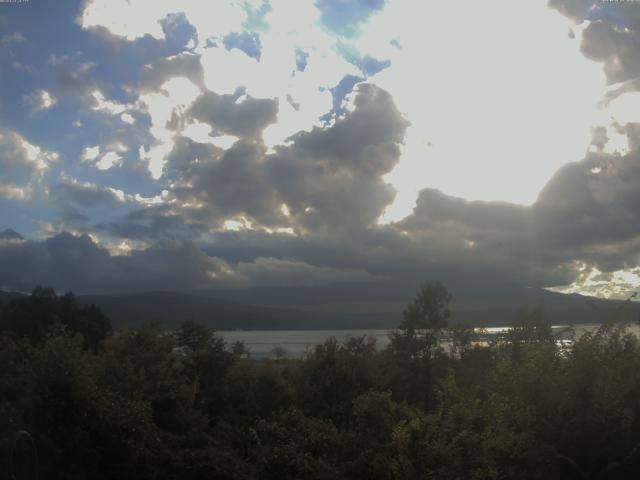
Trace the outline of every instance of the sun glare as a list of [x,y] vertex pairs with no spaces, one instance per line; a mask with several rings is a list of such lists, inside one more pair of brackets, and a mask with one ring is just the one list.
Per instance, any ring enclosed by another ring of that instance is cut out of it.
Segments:
[[[410,122],[400,164],[386,177],[398,191],[396,201],[386,212],[385,221],[398,220],[411,212],[418,191],[425,187],[437,188],[448,194],[472,200],[498,200],[524,204],[533,204],[539,191],[561,165],[582,158],[590,142],[590,128],[599,118],[597,105],[604,92],[605,80],[601,65],[588,59],[580,52],[581,26],[575,27],[564,17],[541,2],[466,2],[464,15],[457,5],[425,2],[420,4],[421,14],[407,15],[406,9],[416,9],[414,2],[393,3],[374,19],[360,41],[360,48],[376,53],[380,44],[375,31],[400,31],[399,43],[403,48],[385,50],[392,58],[392,67],[375,76],[372,81],[390,91],[400,109]],[[399,27],[395,24],[401,19],[416,19]]]

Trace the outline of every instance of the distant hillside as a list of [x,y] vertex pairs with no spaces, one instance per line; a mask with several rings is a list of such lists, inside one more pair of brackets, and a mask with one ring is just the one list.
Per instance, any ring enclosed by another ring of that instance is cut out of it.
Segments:
[[26,298],[27,296],[28,295],[16,292],[11,292],[1,291],[0,289],[0,302],[7,302],[13,299],[22,298]]
[[158,321],[166,326],[174,326],[185,320],[202,322],[218,330],[242,329],[247,330],[276,329],[329,329],[352,328],[383,328],[397,324],[397,322],[389,322],[387,317],[344,312],[319,312],[259,306],[221,300],[216,298],[173,292],[151,292],[118,296],[107,296],[91,295],[78,297],[81,303],[98,305],[110,317],[115,325],[127,325],[136,326],[148,321]]
[[[173,327],[185,320],[202,322],[218,330],[281,330],[393,328],[399,324],[403,309],[415,294],[415,287],[364,284],[349,287],[341,286],[285,288],[269,288],[213,292],[194,294],[170,292],[152,292],[123,295],[82,295],[77,297],[81,304],[96,304],[107,314],[115,326],[138,326],[147,321],[157,321],[167,327]],[[640,319],[640,303],[625,304],[620,301],[603,300],[579,295],[566,295],[535,288],[509,287],[503,291],[499,289],[466,291],[453,288],[452,323],[465,323],[480,326],[511,325],[515,311],[523,307],[542,307],[548,320],[553,324],[599,323],[617,312],[624,315],[625,320],[634,322]],[[0,302],[24,296],[24,294],[0,292]]]
[[[625,320],[635,322],[640,319],[640,301],[627,304],[623,301],[599,299],[575,294],[568,295],[535,288],[512,285],[483,284],[472,281],[466,283],[450,281],[445,283],[452,294],[451,323],[464,323],[481,326],[498,326],[511,324],[516,310],[525,307],[542,307],[546,317],[552,324],[600,323],[616,313],[622,314]],[[377,324],[393,327],[399,323],[402,311],[413,298],[417,290],[417,284],[380,283],[284,288],[259,288],[211,292],[217,297],[239,303],[251,302],[263,305],[281,308],[295,308],[299,310],[318,313],[341,312],[374,317]]]
[[4,231],[0,231],[0,239],[11,240],[23,240],[23,237],[13,229],[5,229]]

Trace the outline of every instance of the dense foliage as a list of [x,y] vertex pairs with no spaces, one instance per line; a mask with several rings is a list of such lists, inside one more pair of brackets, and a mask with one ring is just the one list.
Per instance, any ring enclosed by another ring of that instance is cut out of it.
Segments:
[[[203,325],[187,322],[171,333],[151,323],[135,330],[110,331],[108,320],[95,308],[78,306],[70,293],[59,298],[51,290],[37,289],[29,299],[12,301],[0,307],[0,449],[6,473],[12,447],[15,478],[26,478],[36,467],[28,446],[15,432],[28,431],[38,449],[40,478],[55,479],[353,479],[533,479],[634,478],[640,467],[640,343],[621,326],[611,322],[577,340],[570,349],[558,347],[539,311],[521,311],[515,329],[488,345],[473,343],[473,330],[447,326],[449,296],[444,286],[424,284],[414,302],[405,309],[403,322],[388,348],[378,352],[370,338],[354,338],[343,344],[330,340],[314,349],[303,360],[248,360],[241,345],[228,346]],[[444,350],[441,339],[445,334],[453,346]]]

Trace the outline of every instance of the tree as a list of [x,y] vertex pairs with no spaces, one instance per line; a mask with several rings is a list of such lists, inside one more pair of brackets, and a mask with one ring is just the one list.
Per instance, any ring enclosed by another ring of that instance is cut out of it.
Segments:
[[505,338],[508,344],[514,346],[517,352],[517,347],[523,344],[540,343],[549,343],[554,344],[555,340],[551,326],[545,318],[543,309],[539,307],[534,308],[523,308],[518,310],[515,315],[513,320],[514,326],[506,332]]
[[178,345],[182,347],[187,347],[191,352],[195,352],[208,349],[213,344],[215,339],[213,330],[206,325],[193,321],[188,320],[181,323],[177,332],[177,337]]
[[221,413],[224,402],[223,394],[225,378],[229,370],[238,359],[234,353],[227,351],[223,337],[214,334],[213,330],[207,326],[193,321],[185,321],[180,325],[176,337],[178,346],[184,348],[183,369],[188,379],[197,385],[195,398],[198,406],[208,413]]
[[416,297],[406,308],[403,313],[403,320],[399,327],[400,331],[392,334],[392,348],[399,354],[409,359],[414,358],[430,358],[438,342],[438,335],[447,328],[450,315],[449,304],[451,300],[451,296],[444,285],[438,282],[436,283],[426,283],[422,284]]
[[111,334],[111,326],[110,321],[97,306],[93,305],[80,306],[74,294],[69,292],[59,298],[53,289],[37,286],[29,297],[13,299],[4,309],[0,321],[0,331],[10,331],[18,336],[28,338],[33,345],[42,344],[53,329],[62,328],[69,333],[74,334],[78,333],[82,335],[84,340],[84,347],[95,350]]
[[396,374],[392,375],[394,390],[399,397],[420,404],[430,404],[434,399],[434,379],[437,375],[437,370],[442,362],[435,362],[440,333],[447,327],[447,321],[450,316],[448,305],[452,297],[442,283],[423,283],[420,288],[416,297],[403,312],[403,320],[399,327],[399,331],[390,333],[391,342],[390,349],[395,363],[399,370]]
[[451,354],[453,357],[462,358],[472,347],[474,342],[478,336],[472,326],[463,324],[459,324],[450,328],[449,331],[451,338],[452,345],[451,346]]

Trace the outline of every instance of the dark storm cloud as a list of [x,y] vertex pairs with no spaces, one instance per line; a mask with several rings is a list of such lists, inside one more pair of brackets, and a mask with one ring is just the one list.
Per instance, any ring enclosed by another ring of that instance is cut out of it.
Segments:
[[190,110],[190,114],[196,119],[210,125],[216,131],[231,135],[254,138],[260,135],[265,128],[276,121],[278,110],[278,99],[259,99],[248,96],[239,101],[236,95],[219,95],[210,91],[208,91],[196,99]]
[[302,153],[309,158],[323,160],[329,169],[335,171],[343,169],[369,177],[378,177],[389,172],[398,161],[399,147],[403,139],[408,123],[397,109],[389,93],[371,84],[361,84],[358,88],[353,111],[337,121],[331,128],[316,128],[310,133],[298,133],[292,137],[297,153]]
[[[253,231],[219,232],[208,238],[202,250],[180,236],[192,228],[191,239],[198,237],[197,227],[183,223],[187,215],[176,215],[165,206],[142,210],[128,216],[127,222],[117,225],[119,235],[152,241],[154,235],[184,239],[156,241],[148,248],[124,257],[111,256],[88,238],[63,234],[43,242],[7,243],[0,245],[0,284],[20,286],[31,280],[68,288],[108,290],[146,288],[202,288],[222,286],[327,284],[334,282],[356,282],[381,278],[405,281],[409,278],[446,278],[450,276],[481,278],[488,284],[507,280],[540,286],[570,283],[579,274],[577,262],[584,262],[605,271],[636,265],[640,248],[640,215],[636,207],[640,200],[640,156],[634,152],[626,156],[594,155],[561,169],[547,185],[534,205],[527,207],[498,202],[473,202],[451,197],[431,189],[422,190],[413,215],[395,224],[344,232],[337,228],[300,236]],[[25,264],[18,274],[16,262]],[[157,223],[164,217],[165,225]]]
[[[183,215],[204,220],[205,216],[210,224],[221,226],[221,222],[231,217],[245,216],[263,225],[273,225],[286,221],[279,209],[278,195],[268,175],[268,171],[264,162],[266,148],[259,143],[237,142],[229,149],[223,152],[214,148],[210,150],[212,154],[208,156],[195,156],[201,148],[195,143],[188,141],[180,144],[179,158],[175,149],[170,158],[182,165],[187,165],[182,178],[176,185],[173,192],[181,202],[175,208],[180,210]],[[201,205],[200,208],[192,209],[191,205]]]
[[0,285],[23,290],[29,290],[39,283],[53,286],[59,288],[79,288],[86,291],[92,288],[100,288],[107,278],[114,279],[115,273],[108,265],[108,252],[97,247],[88,236],[76,237],[69,234],[62,234],[48,239],[42,242],[25,241],[19,242],[6,242],[0,241]]
[[[396,109],[389,94],[372,85],[360,85],[353,109],[331,127],[319,128],[291,137],[291,145],[277,148],[275,154],[267,154],[265,146],[259,141],[240,140],[226,151],[182,137],[177,138],[169,159],[169,168],[176,172],[177,179],[165,204],[135,211],[122,218],[100,224],[100,230],[116,237],[153,242],[164,238],[197,240],[209,254],[238,263],[237,274],[244,284],[249,280],[265,282],[266,275],[279,284],[285,281],[300,284],[333,281],[361,281],[421,263],[410,257],[405,237],[391,227],[375,228],[375,223],[385,207],[392,201],[395,191],[381,178],[397,163],[407,122]],[[256,231],[221,232],[224,220],[247,218]],[[269,231],[278,228],[292,228],[303,236]]]
[[204,72],[200,60],[200,55],[185,52],[174,56],[158,58],[142,67],[139,82],[141,91],[154,91],[159,89],[165,82],[174,77],[182,76],[187,78],[200,88],[204,90],[204,82],[203,84]]
[[74,52],[76,53],[61,55],[50,55],[49,62],[53,70],[54,80],[52,90],[55,96],[66,97],[81,99],[99,86],[99,81],[94,74],[95,63],[84,58],[81,52]]
[[225,151],[212,145],[195,142],[189,138],[181,136],[176,136],[174,146],[168,157],[168,167],[177,170],[181,176],[190,169],[196,159],[210,162],[219,160]]
[[92,184],[85,184],[73,181],[65,180],[53,185],[50,190],[50,194],[57,202],[74,204],[79,206],[92,207],[99,206],[112,207],[116,205],[121,201],[112,190]]
[[299,286],[310,286],[337,283],[370,281],[375,279],[372,275],[362,270],[343,268],[338,269],[325,266],[315,266],[304,262],[275,258],[258,258],[251,262],[240,262],[237,267],[238,273],[255,285],[264,285],[272,287],[292,285]]
[[291,147],[280,147],[268,162],[273,182],[278,190],[282,200],[289,208],[294,219],[309,230],[336,229],[356,229],[366,227],[375,222],[395,196],[395,190],[381,178],[399,162],[400,146],[408,123],[398,111],[388,93],[372,85],[362,84],[358,89],[354,109],[329,128],[315,128],[309,133],[304,132],[293,135]]
[[615,83],[631,80],[640,75],[640,10],[636,2],[608,2],[589,0],[550,0],[548,4],[578,23],[589,19],[589,24],[583,33],[581,49],[587,57],[602,63],[609,83]]
[[242,231],[216,232],[202,248],[211,255],[228,259],[235,262],[249,262],[257,257],[270,258],[284,258],[315,265],[327,266],[336,269],[346,269],[366,271],[378,279],[385,278],[404,281],[409,277],[416,282],[424,278],[426,273],[435,275],[433,259],[426,257],[420,247],[412,238],[390,225],[381,225],[362,230],[346,232],[338,230],[316,232],[312,235],[297,235],[274,233],[270,234],[263,231]]
[[49,199],[58,211],[62,221],[76,221],[85,222],[90,220],[89,211],[96,208],[111,209],[117,208],[122,202],[112,190],[88,183],[83,183],[67,178],[63,178],[62,180],[52,184],[49,190]]
[[[590,155],[581,162],[568,164],[559,171],[540,193],[539,201],[535,205],[536,225],[540,233],[546,235],[548,246],[576,251],[591,252],[589,258],[599,263],[603,269],[621,268],[629,263],[637,263],[639,251],[628,251],[624,246],[636,241],[640,235],[640,213],[637,207],[640,203],[640,151],[636,150],[624,156],[597,154]],[[598,256],[597,251],[601,245],[603,254]]]
[[77,236],[64,232],[41,242],[0,239],[0,285],[26,290],[31,289],[36,284],[45,284],[61,290],[72,289],[79,293],[95,291],[112,292],[128,292],[144,290],[191,290],[215,287],[241,287],[265,285],[291,286],[298,285],[314,285],[350,281],[371,281],[372,276],[363,271],[316,266],[296,261],[271,258],[258,258],[251,262],[242,262],[234,266],[219,258],[212,257],[189,241],[163,240],[141,250],[135,250],[127,255],[112,255],[107,249],[99,247],[88,235]]
[[604,64],[604,69],[609,83],[617,83],[632,79],[640,75],[640,31],[637,27],[629,28],[623,28],[607,21],[598,20],[592,23],[586,28],[583,35],[582,50],[587,57]]
[[41,242],[5,242],[0,245],[0,284],[29,290],[36,283],[46,284],[61,289],[72,289],[79,292],[96,291],[132,291],[143,285],[147,288],[165,288],[171,285],[183,285],[187,288],[196,288],[207,283],[210,274],[221,268],[219,262],[209,257],[191,244],[166,241],[124,257],[113,256],[105,249],[97,246],[88,235],[76,236],[64,232]]
[[[181,289],[198,289],[214,285],[219,278],[224,285],[226,277],[232,277],[231,273],[225,273],[226,265],[224,261],[210,257],[192,243],[165,240],[155,244],[148,248],[134,252],[127,256],[115,257],[111,260],[122,270],[129,283],[123,287],[128,290],[139,289],[141,285],[147,285],[146,289],[158,290],[163,289],[175,289],[176,284]],[[233,279],[231,278],[229,283],[233,283]]]
[[[408,123],[397,110],[389,94],[372,85],[360,85],[353,109],[329,128],[317,128],[294,135],[289,146],[277,147],[275,154],[268,154],[261,142],[239,141],[226,151],[182,139],[177,142],[169,158],[170,168],[181,169],[181,178],[175,183],[174,193],[181,203],[175,206],[201,204],[200,214],[206,213],[213,223],[236,216],[245,216],[258,225],[273,227],[300,227],[309,231],[328,229],[360,229],[374,223],[394,197],[395,190],[381,178],[397,164],[400,154],[400,146]],[[207,102],[202,100],[193,110],[215,114],[215,105],[204,109]],[[248,130],[247,134],[265,126],[263,122]],[[283,212],[282,203],[289,211],[290,217]]]
[[624,126],[620,128],[621,133],[626,134],[629,144],[630,150],[636,150],[640,149],[640,123],[629,123]]
[[[535,253],[532,246],[530,219],[531,211],[526,207],[499,202],[469,201],[448,196],[436,190],[427,189],[420,192],[413,214],[395,225],[406,233],[415,250],[420,251],[423,256],[434,259],[439,268],[450,268],[472,272],[485,271],[489,278],[516,278],[520,281],[540,280],[532,269],[536,265],[531,258]],[[547,276],[551,276],[549,265],[545,264],[543,269]]]
[[572,282],[575,272],[574,261],[597,266],[602,272],[637,266],[640,253],[640,211],[636,208],[640,203],[640,153],[635,151],[625,156],[593,154],[579,162],[571,163],[560,169],[541,192],[536,203],[529,207],[493,202],[474,202],[453,198],[433,190],[422,190],[413,214],[397,224],[398,228],[408,232],[422,247],[425,254],[450,264],[461,261],[471,270],[475,267],[499,269],[504,276],[545,286]]
[[169,205],[159,205],[135,210],[116,220],[103,222],[97,225],[98,231],[107,233],[116,237],[153,242],[159,239],[196,239],[201,235],[209,231],[208,224],[192,221],[186,222],[187,215],[179,215],[173,212]]

